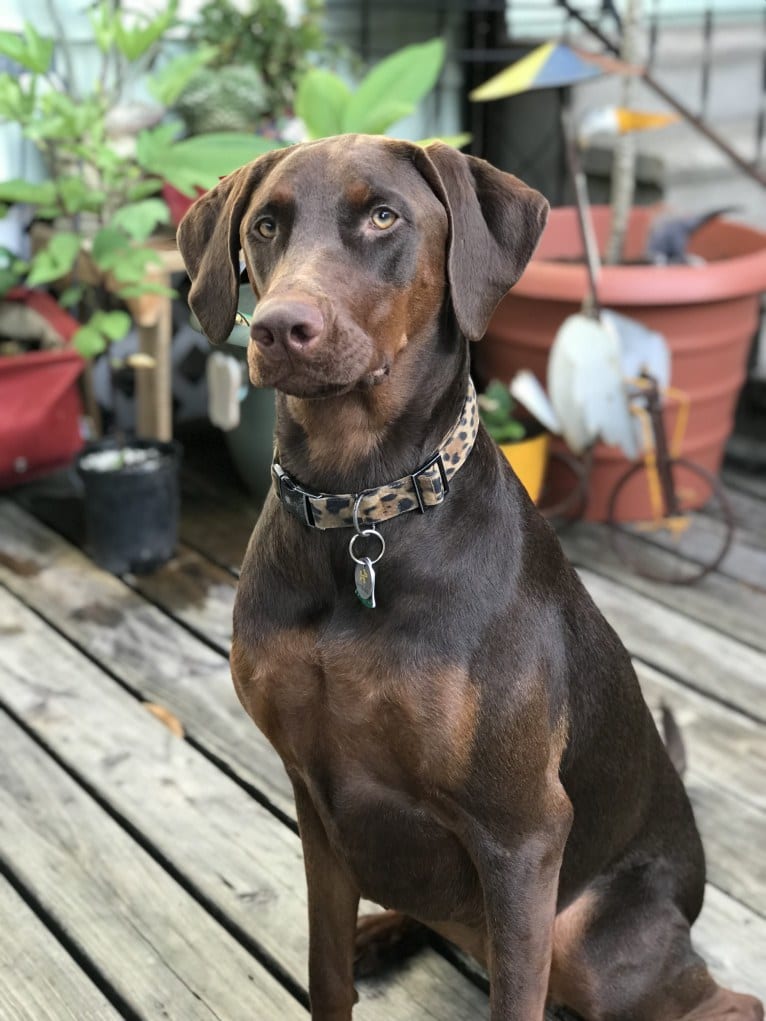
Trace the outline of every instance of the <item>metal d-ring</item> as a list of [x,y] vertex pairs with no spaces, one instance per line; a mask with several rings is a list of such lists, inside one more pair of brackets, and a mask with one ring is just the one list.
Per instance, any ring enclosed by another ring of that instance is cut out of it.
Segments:
[[[358,564],[362,564],[365,560],[369,560],[370,564],[375,564],[381,559],[385,551],[386,546],[384,537],[374,527],[356,532],[351,538],[348,549],[351,559]],[[375,558],[367,557],[359,558],[354,552],[354,542],[361,537],[369,538],[374,537],[380,541],[381,547],[380,551]]]

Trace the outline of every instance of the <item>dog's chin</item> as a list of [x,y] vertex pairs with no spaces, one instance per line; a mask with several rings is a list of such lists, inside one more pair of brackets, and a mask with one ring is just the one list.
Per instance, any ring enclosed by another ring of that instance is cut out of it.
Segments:
[[293,370],[278,369],[260,365],[256,362],[250,364],[250,380],[255,387],[271,387],[287,395],[305,399],[324,399],[342,396],[355,390],[368,390],[383,383],[388,377],[389,373],[388,363],[367,370],[360,375],[349,380],[331,379],[313,376],[309,373],[297,373]]
[[318,400],[341,396],[351,391],[354,387],[354,383],[316,382],[285,380],[274,384],[275,389],[287,395],[309,400]]

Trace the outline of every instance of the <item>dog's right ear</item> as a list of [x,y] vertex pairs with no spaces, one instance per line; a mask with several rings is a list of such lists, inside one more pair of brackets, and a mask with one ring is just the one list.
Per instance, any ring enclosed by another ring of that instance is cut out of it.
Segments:
[[253,192],[267,174],[289,150],[277,149],[269,152],[227,176],[195,202],[180,222],[177,233],[177,243],[192,283],[189,296],[189,303],[209,340],[218,345],[224,343],[234,327],[237,310],[239,287],[240,226]]

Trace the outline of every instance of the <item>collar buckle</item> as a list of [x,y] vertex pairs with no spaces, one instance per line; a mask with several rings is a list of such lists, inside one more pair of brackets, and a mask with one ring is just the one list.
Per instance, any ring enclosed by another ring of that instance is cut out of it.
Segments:
[[442,491],[440,503],[449,492],[450,488],[441,453],[438,450],[433,456],[414,473],[410,477],[418,504],[419,511],[422,515],[427,509],[423,499],[418,479],[436,465],[441,479]]
[[302,489],[282,468],[277,462],[272,462],[272,475],[276,484],[277,494],[280,500],[289,511],[302,522],[310,527],[316,527],[309,493]]

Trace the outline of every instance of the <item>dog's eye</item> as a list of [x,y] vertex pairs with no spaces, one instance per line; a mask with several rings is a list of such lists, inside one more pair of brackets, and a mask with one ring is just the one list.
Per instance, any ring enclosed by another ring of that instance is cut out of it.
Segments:
[[264,239],[271,240],[277,235],[277,227],[275,221],[269,217],[264,217],[256,223],[256,230]]
[[387,207],[378,207],[370,214],[370,220],[375,227],[381,230],[388,230],[398,219],[397,214]]

